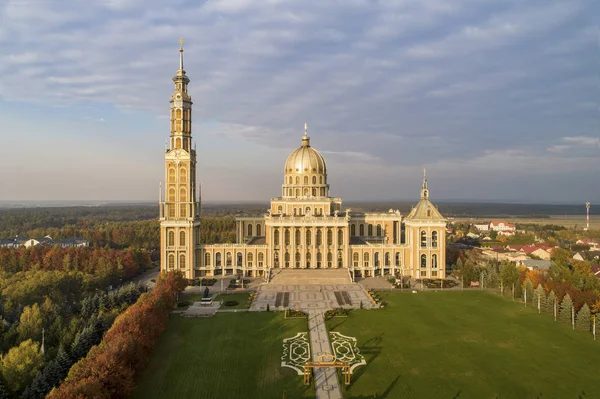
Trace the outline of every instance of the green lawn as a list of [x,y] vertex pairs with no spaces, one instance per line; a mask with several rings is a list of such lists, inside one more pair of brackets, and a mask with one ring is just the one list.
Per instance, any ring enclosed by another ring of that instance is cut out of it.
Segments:
[[138,388],[133,397],[138,399],[191,398],[197,399],[282,398],[284,390],[288,399],[315,397],[312,386],[305,387],[301,376],[292,370],[280,367],[283,338],[292,337],[298,332],[307,331],[307,320],[284,320],[283,313],[267,312],[245,312],[240,313],[218,313],[213,317],[204,319],[186,318],[174,314],[170,316],[168,328],[161,337],[148,366],[138,381]]
[[250,293],[234,293],[232,294],[218,294],[214,300],[215,302],[226,301],[237,301],[239,305],[231,306],[227,306],[223,305],[220,309],[248,309],[248,301],[250,297]]
[[328,322],[329,330],[356,337],[368,365],[357,368],[345,397],[350,398],[520,398],[600,398],[600,342],[594,342],[589,334],[579,331],[574,332],[566,325],[554,322],[550,315],[538,315],[536,310],[524,307],[489,292],[450,292],[400,293],[386,292],[380,294],[389,305],[384,309],[355,311],[346,319],[333,319]]

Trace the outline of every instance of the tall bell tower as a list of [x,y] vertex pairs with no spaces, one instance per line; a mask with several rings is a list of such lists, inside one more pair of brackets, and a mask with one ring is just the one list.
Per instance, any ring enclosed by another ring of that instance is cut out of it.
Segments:
[[179,68],[173,78],[174,86],[174,91],[170,101],[170,137],[165,149],[165,177],[164,194],[161,187],[159,200],[160,215],[161,271],[173,271],[177,270],[183,272],[185,277],[190,279],[194,278],[194,269],[200,249],[200,204],[196,184],[196,151],[192,147],[191,124],[192,101],[188,93],[189,80],[183,66],[183,40],[180,40],[180,50]]

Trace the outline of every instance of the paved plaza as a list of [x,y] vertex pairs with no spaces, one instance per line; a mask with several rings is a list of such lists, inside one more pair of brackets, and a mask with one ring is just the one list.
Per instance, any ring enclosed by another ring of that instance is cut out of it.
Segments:
[[347,270],[300,270],[286,269],[277,271],[270,283],[261,285],[257,291],[257,296],[253,303],[251,310],[266,310],[267,304],[271,310],[282,310],[288,308],[306,310],[326,310],[339,307],[350,308],[360,308],[362,302],[363,308],[370,308],[374,306],[365,289],[360,284],[352,283]]

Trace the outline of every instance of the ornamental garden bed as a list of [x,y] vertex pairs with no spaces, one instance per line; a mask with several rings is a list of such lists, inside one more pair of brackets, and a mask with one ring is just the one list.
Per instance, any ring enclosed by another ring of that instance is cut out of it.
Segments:
[[423,279],[422,282],[427,288],[434,288],[432,289],[441,288],[452,288],[458,285],[458,284],[455,280],[445,279]]
[[335,317],[347,317],[350,313],[351,309],[339,308],[335,308],[329,310],[325,312],[325,320],[328,320]]
[[285,316],[284,316],[286,319],[291,318],[305,318],[309,315],[307,313],[298,309],[287,309],[285,312]]

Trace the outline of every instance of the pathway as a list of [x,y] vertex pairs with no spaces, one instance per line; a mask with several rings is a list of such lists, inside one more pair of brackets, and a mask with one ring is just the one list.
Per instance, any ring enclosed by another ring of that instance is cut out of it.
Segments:
[[[313,361],[317,361],[319,355],[326,353],[332,353],[329,337],[325,323],[324,314],[324,310],[308,310],[308,323],[309,327],[310,343]],[[342,395],[336,368],[315,368],[313,374],[316,396],[317,399],[342,399]]]

